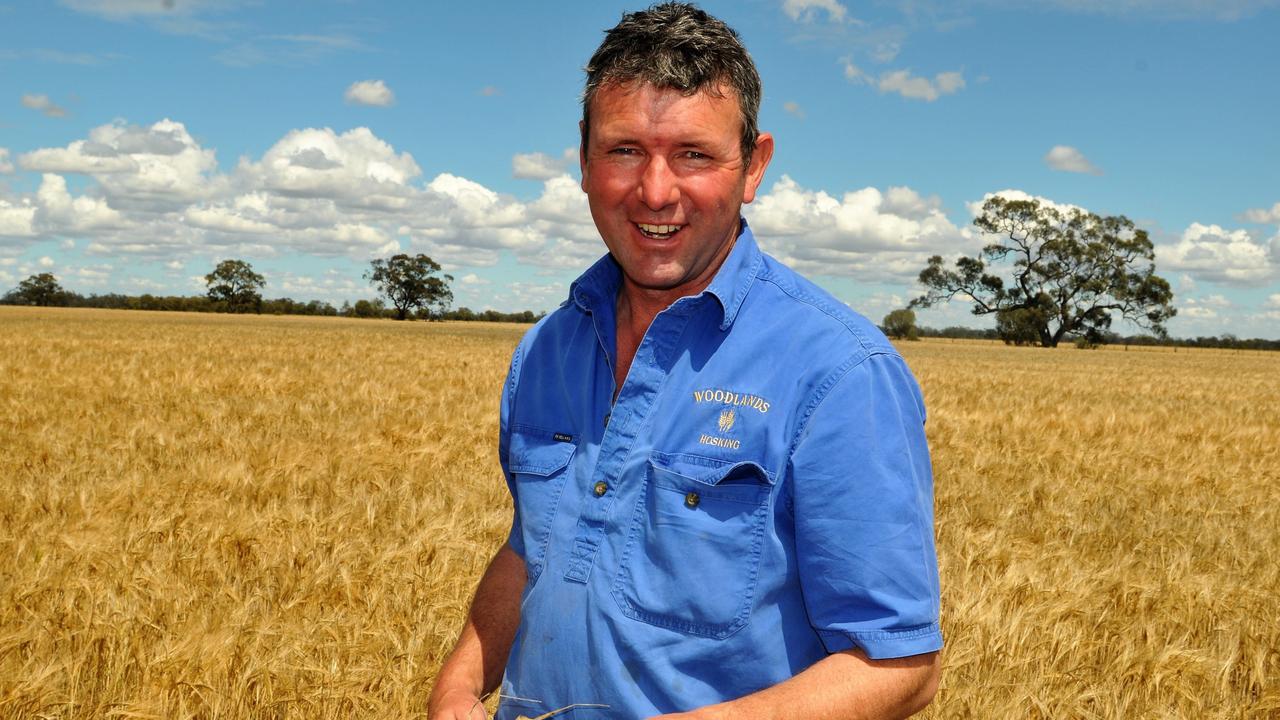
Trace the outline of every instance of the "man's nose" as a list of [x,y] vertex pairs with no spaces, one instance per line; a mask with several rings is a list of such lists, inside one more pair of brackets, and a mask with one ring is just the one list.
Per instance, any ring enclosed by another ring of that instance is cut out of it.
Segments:
[[649,209],[656,211],[676,203],[679,199],[679,193],[677,179],[667,162],[662,157],[651,157],[646,164],[639,188],[642,201]]

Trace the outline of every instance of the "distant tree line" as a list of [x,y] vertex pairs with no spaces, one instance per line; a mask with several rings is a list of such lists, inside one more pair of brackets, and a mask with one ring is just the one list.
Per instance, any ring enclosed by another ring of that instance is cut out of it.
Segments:
[[[1130,346],[1192,347],[1224,349],[1280,351],[1280,341],[1257,338],[1243,339],[1229,333],[1218,336],[1201,336],[1193,338],[1159,337],[1147,334],[1129,335],[1107,332],[1099,338],[1099,344]],[[962,326],[950,326],[942,328],[915,325],[913,312],[909,328],[901,324],[903,316],[899,315],[894,318],[898,323],[890,322],[888,315],[880,328],[887,335],[896,339],[915,340],[922,338],[963,339],[972,340],[997,340],[1009,345],[1039,346],[1038,341],[1012,335],[1002,335],[1002,328],[973,328]],[[1076,346],[1082,348],[1097,346],[1077,341]]]
[[392,304],[388,306],[381,297],[347,302],[337,307],[321,300],[299,301],[289,298],[264,299],[260,292],[267,282],[246,261],[232,259],[222,261],[205,277],[207,292],[202,296],[127,295],[116,293],[83,295],[64,289],[51,272],[32,275],[0,298],[0,304],[164,311],[253,313],[377,318],[532,323],[544,316],[528,310],[507,313],[491,310],[475,311],[465,307],[448,309],[453,297],[448,285],[452,277],[441,272],[441,267],[425,255],[412,256],[400,254],[385,260],[374,260],[366,276]]
[[[0,298],[0,304],[191,312],[251,312],[282,315],[340,316],[344,317],[534,323],[545,314],[528,311],[506,313],[493,310],[475,311],[466,307],[446,309],[453,296],[446,285],[453,278],[439,273],[441,268],[424,255],[398,255],[386,260],[374,261],[367,276],[394,304],[388,307],[381,298],[359,300],[336,307],[322,300],[298,301],[289,298],[263,299],[257,291],[265,285],[264,279],[242,260],[223,261],[205,278],[210,290],[203,296],[124,295],[116,293],[83,295],[63,289],[51,272],[32,275]],[[894,339],[941,338],[999,340],[1011,345],[1044,345],[1044,322],[1022,308],[996,312],[996,327],[981,329],[953,326],[938,329],[916,325],[915,311],[905,308],[892,311],[882,321],[881,330]],[[1123,335],[1095,326],[1073,338],[1077,347],[1092,348],[1101,344],[1213,348],[1280,351],[1280,340],[1242,339],[1232,334],[1179,338],[1156,335]]]

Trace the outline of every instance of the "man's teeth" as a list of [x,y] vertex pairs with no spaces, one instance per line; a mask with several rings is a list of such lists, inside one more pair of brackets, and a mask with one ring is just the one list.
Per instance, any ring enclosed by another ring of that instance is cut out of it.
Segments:
[[641,224],[637,223],[638,227],[647,235],[654,236],[667,236],[679,230],[681,226],[675,225],[659,225]]

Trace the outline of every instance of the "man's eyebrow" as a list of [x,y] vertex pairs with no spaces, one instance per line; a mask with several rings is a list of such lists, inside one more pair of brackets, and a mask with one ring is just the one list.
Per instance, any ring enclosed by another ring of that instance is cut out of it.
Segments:
[[639,140],[625,136],[621,136],[614,138],[608,137],[607,135],[601,138],[602,143],[612,145],[639,145],[641,144]]
[[[716,143],[713,138],[694,135],[694,136],[676,141],[672,144],[677,148],[706,148]],[[640,140],[630,136],[611,137],[604,133],[599,133],[599,139],[601,144],[617,146],[618,145],[632,145],[641,146],[645,144]]]

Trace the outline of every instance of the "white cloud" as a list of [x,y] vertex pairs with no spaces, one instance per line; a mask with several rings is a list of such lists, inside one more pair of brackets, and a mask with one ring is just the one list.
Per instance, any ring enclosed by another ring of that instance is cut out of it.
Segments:
[[933,80],[920,76],[915,76],[907,69],[884,72],[880,77],[876,87],[882,93],[896,93],[907,99],[915,99],[933,102],[943,95],[953,94],[967,86],[961,72],[940,72]]
[[530,263],[547,267],[567,269],[584,268],[604,253],[605,249],[591,217],[586,196],[573,178],[564,175],[545,182],[542,195],[529,206],[532,227],[549,241],[550,245],[521,253],[522,259]]
[[1070,146],[1056,145],[1043,158],[1045,163],[1052,169],[1067,172],[1102,175],[1102,171],[1092,163],[1077,149]]
[[113,207],[122,210],[131,208],[158,211],[183,206],[218,190],[214,177],[217,169],[215,153],[198,145],[181,123],[166,119],[145,127],[129,125],[118,122],[94,128],[87,139],[74,141],[64,148],[43,148],[19,156],[18,161],[24,169],[47,173],[76,173],[90,175]]
[[783,109],[790,115],[799,119],[805,119],[805,113],[799,104],[793,101],[788,101],[783,103]]
[[870,187],[844,193],[838,198],[823,191],[805,189],[785,174],[766,192],[744,211],[765,248],[801,272],[883,279],[887,275],[905,279],[916,276],[930,255],[940,253],[950,254],[970,246],[971,232],[956,227],[947,218],[937,197],[925,197],[910,188],[896,187],[883,191]]
[[49,117],[61,118],[67,116],[67,111],[62,107],[54,103],[47,95],[41,94],[24,94],[21,98],[21,104],[25,107],[38,111]]
[[344,94],[344,98],[347,103],[370,106],[385,107],[394,104],[395,98],[393,93],[382,80],[366,80],[353,83],[347,88]]
[[1075,210],[1085,211],[1085,209],[1073,204],[1058,203],[1044,197],[1033,195],[1017,189],[1006,189],[999,191],[985,194],[981,200],[965,204],[972,216],[976,218],[982,211],[983,206],[990,198],[998,196],[1010,201],[1020,201],[1035,200],[1039,202],[1041,206],[1054,208],[1065,215]]
[[1264,308],[1271,309],[1280,310],[1280,293],[1278,293],[1269,295],[1263,306]]
[[0,174],[8,174],[14,172],[14,167],[9,158],[10,151],[5,148],[0,148]]
[[1250,285],[1266,282],[1276,276],[1276,267],[1266,248],[1255,242],[1246,229],[1227,230],[1217,225],[1207,225],[1192,223],[1175,244],[1156,246],[1157,267],[1186,271],[1198,279],[1225,284]]
[[836,0],[784,0],[782,8],[788,17],[797,22],[814,22],[820,14],[824,14],[831,23],[843,23],[847,15],[847,8]]
[[961,72],[955,71],[939,73],[935,78],[935,82],[941,94],[952,94],[966,87],[966,83]]
[[1199,320],[1215,319],[1221,316],[1219,311],[1232,307],[1232,303],[1221,295],[1210,295],[1212,296],[1198,298],[1194,297],[1185,297],[1178,301],[1179,316]]
[[363,43],[349,35],[341,34],[322,35],[308,34],[279,34],[259,36],[228,47],[215,54],[213,59],[228,66],[245,68],[267,64],[296,67],[314,64],[340,51],[365,49]]
[[520,282],[507,283],[505,291],[494,293],[490,298],[489,307],[498,307],[543,308],[553,307],[567,297],[567,288],[564,284],[556,282],[550,283],[542,283]]
[[76,278],[81,284],[85,284],[98,286],[103,284],[113,276],[114,265],[108,263],[92,266],[70,267],[64,269],[63,275],[67,277]]
[[846,57],[841,59],[844,77],[850,82],[854,84],[871,84],[873,79],[852,62],[851,58]]
[[1186,317],[1200,320],[1215,319],[1219,316],[1215,309],[1196,305],[1184,305],[1180,310],[1179,314]]
[[268,278],[272,285],[281,289],[281,294],[288,296],[300,295],[305,297],[323,299],[338,302],[354,296],[366,295],[371,292],[367,283],[359,282],[349,276],[328,272],[325,277],[320,278],[288,272],[284,272]]
[[234,233],[267,235],[272,233],[277,229],[275,225],[238,214],[232,209],[225,207],[189,207],[184,212],[182,220],[189,226],[202,229],[227,233]]
[[37,193],[38,209],[35,218],[36,227],[52,235],[73,234],[94,234],[104,231],[128,229],[129,225],[121,214],[109,206],[105,199],[82,196],[73,198],[68,191],[66,179],[59,174],[45,173]]
[[903,308],[907,305],[910,299],[895,293],[878,292],[862,298],[855,303],[848,303],[851,308],[865,315],[874,321],[879,321],[883,315],[893,310]]
[[15,238],[29,238],[35,236],[34,223],[36,208],[27,198],[17,202],[12,202],[0,197],[0,238],[8,237]]
[[[1242,217],[1245,221],[1253,223],[1280,223],[1280,202],[1278,202],[1270,208],[1256,208],[1246,210]],[[0,161],[3,157],[2,152],[0,152]]]
[[902,45],[900,40],[886,40],[879,43],[872,49],[871,54],[873,60],[878,63],[884,64],[892,61],[897,57],[901,50]]
[[428,183],[419,212],[415,213],[409,226],[410,233],[417,242],[432,251],[428,253],[439,261],[457,264],[490,265],[496,262],[500,250],[531,252],[543,247],[547,238],[528,223],[528,206],[508,196],[501,195],[469,179],[443,173]]
[[41,62],[87,66],[98,65],[106,61],[113,60],[121,56],[114,53],[105,53],[100,55],[84,52],[74,52],[45,48],[32,48],[19,50],[0,50],[0,59],[29,59]]
[[[191,260],[215,256],[270,257],[285,252],[364,259],[407,249],[420,250],[453,267],[491,265],[505,253],[513,253],[524,262],[551,269],[584,267],[604,252],[577,181],[565,172],[577,151],[569,147],[559,160],[544,156],[542,164],[559,167],[559,174],[545,179],[540,197],[525,202],[447,172],[425,182],[411,154],[399,151],[363,127],[340,133],[328,128],[290,130],[258,158],[242,157],[230,172],[219,171],[213,149],[198,146],[182,124],[167,120],[148,126],[134,126],[119,122],[93,129],[88,136],[61,147],[36,149],[17,158],[21,167],[44,174],[38,191],[19,195],[0,186],[0,251],[19,251],[37,239],[76,244],[87,253],[127,265],[139,259],[158,259],[183,268]],[[65,174],[85,175],[86,183],[71,185]]]
[[42,268],[50,268],[55,265],[55,261],[51,258],[47,256],[42,256],[36,263]]
[[77,11],[112,19],[125,19],[161,15],[178,12],[189,13],[222,5],[231,4],[196,0],[184,0],[180,7],[177,0],[60,0],[61,4]]
[[[352,207],[375,211],[395,211],[407,208],[413,192],[408,183],[422,172],[409,153],[399,153],[364,126],[340,134],[328,128],[293,130],[269,149],[257,163],[242,160],[238,169],[240,183],[286,197],[300,200],[322,198]],[[285,203],[290,211],[316,210],[303,203]]]
[[547,180],[564,174],[568,168],[569,159],[564,156],[557,158],[538,152],[525,154],[515,154],[512,159],[512,173],[515,178],[522,179]]
[[104,155],[83,152],[86,141],[77,140],[65,148],[42,148],[19,156],[19,163],[24,169],[39,172],[74,173],[101,175],[111,173],[129,173],[138,171],[138,166],[131,157],[114,154]]
[[227,25],[206,20],[201,17],[223,13],[244,4],[247,0],[59,0],[61,4],[73,10],[117,22],[141,21],[163,32],[220,39]]

